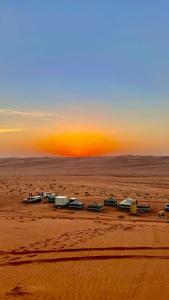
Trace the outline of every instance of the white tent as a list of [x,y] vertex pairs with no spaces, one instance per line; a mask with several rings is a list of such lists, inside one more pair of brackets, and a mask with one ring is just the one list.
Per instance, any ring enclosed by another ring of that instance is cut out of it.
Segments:
[[126,198],[128,199],[125,199],[119,203],[119,205],[126,206],[130,206],[133,202],[134,200],[130,198]]

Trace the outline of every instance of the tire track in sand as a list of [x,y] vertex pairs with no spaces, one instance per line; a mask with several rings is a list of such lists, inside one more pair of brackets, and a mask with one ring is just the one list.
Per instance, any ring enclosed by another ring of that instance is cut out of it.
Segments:
[[15,261],[10,261],[6,263],[0,263],[0,266],[13,266],[29,264],[50,263],[63,262],[69,261],[68,262],[72,261],[76,262],[77,261],[83,261],[100,260],[104,260],[123,259],[162,259],[167,260],[169,259],[169,255],[132,255],[128,254],[130,255],[96,255],[92,256],[66,257],[55,258],[39,259],[33,260]]
[[[54,250],[54,249],[43,251],[45,250],[32,252],[24,251],[19,257],[17,252],[13,252],[11,256],[3,257],[3,254],[1,254],[0,266],[9,265],[13,265],[13,266],[26,264],[43,263],[48,263],[72,261],[100,260],[117,259],[169,259],[169,255],[168,253],[169,247],[146,247],[118,247],[96,248],[84,248],[70,249]],[[76,256],[73,254],[76,253]]]

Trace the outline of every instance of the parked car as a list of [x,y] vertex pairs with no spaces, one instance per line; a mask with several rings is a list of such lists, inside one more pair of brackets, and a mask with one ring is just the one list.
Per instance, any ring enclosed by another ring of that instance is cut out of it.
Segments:
[[49,203],[55,203],[55,201],[56,195],[54,194],[50,195],[49,195],[46,197]]
[[53,193],[49,192],[43,192],[42,195],[43,198],[49,198],[47,197],[57,196]]
[[109,198],[109,199],[104,200],[104,205],[107,206],[116,207],[117,205],[117,200],[113,198]]
[[166,204],[164,210],[168,212],[169,212],[169,204]]
[[43,200],[42,196],[31,196],[33,197],[29,197],[23,200],[22,202],[28,204],[32,204],[40,202]]
[[103,204],[100,204],[95,202],[90,204],[89,204],[87,208],[87,210],[97,212],[99,212],[103,210]]
[[137,211],[143,213],[150,212],[151,211],[151,207],[148,205],[137,205]]
[[77,200],[74,200],[70,199],[68,206],[68,208],[73,209],[83,209],[84,207],[84,203],[76,199]]
[[74,197],[70,197],[72,198],[69,198],[69,203],[71,203],[75,201],[80,201],[76,198]]

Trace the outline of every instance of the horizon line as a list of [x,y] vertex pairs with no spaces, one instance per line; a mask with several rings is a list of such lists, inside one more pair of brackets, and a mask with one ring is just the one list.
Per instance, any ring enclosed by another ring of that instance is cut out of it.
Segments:
[[83,156],[79,157],[71,156],[5,156],[0,157],[0,159],[45,159],[60,158],[64,159],[62,158],[69,159],[67,158],[74,159],[84,159],[101,158],[119,157],[169,157],[169,153],[168,155],[157,155],[149,154],[145,155],[141,154],[120,154],[118,155],[113,155],[91,156]]

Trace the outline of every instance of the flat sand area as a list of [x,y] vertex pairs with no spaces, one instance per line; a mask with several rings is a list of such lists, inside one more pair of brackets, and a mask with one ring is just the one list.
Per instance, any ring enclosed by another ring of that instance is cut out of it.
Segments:
[[[0,299],[61,300],[120,300],[124,299],[141,300],[169,300],[169,225],[164,218],[159,218],[157,214],[169,200],[169,157],[145,157],[125,156],[123,157],[76,158],[12,158],[0,159]],[[50,191],[59,194],[78,198],[87,204],[92,201],[102,202],[112,195],[119,201],[127,197],[133,197],[141,204],[150,204],[153,212],[130,217],[128,212],[123,212],[115,208],[105,207],[103,212],[97,213],[64,209],[55,209],[53,205],[44,200],[41,204],[25,205],[21,202],[30,192],[34,194],[44,191]]]

